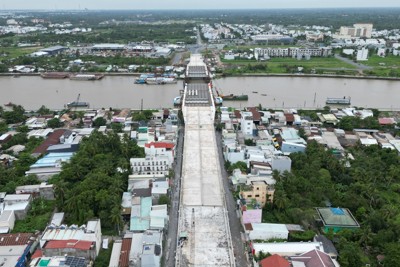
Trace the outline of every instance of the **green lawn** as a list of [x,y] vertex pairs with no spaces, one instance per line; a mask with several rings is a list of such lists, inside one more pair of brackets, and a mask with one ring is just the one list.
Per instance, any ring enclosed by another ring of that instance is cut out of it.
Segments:
[[0,61],[3,60],[11,59],[12,58],[16,58],[22,55],[30,54],[31,53],[39,50],[43,47],[0,47]]
[[268,68],[274,73],[285,73],[284,68],[285,70],[285,65],[292,66],[300,66],[310,68],[340,68],[355,69],[355,67],[338,59],[331,57],[326,58],[326,57],[320,58],[322,57],[315,57],[308,60],[299,60],[291,58],[271,58],[270,60],[262,62],[258,62],[255,60],[227,60],[221,59],[222,62],[228,64],[236,65],[259,64],[267,64]]
[[[373,55],[367,59],[369,60],[367,61],[362,62],[362,64],[370,66],[383,68],[386,67],[400,67],[400,56],[395,56],[391,55],[386,57],[380,57],[376,55]],[[384,67],[380,65],[380,63],[385,63]]]
[[227,51],[232,50],[246,50],[258,48],[287,48],[296,47],[300,47],[302,46],[298,46],[291,44],[293,45],[229,45],[225,46],[223,50]]

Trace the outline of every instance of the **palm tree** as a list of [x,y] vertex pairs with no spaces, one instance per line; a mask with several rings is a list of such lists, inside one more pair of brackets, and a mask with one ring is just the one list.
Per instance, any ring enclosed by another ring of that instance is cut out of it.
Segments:
[[274,204],[279,210],[283,210],[284,209],[288,206],[289,202],[289,199],[288,199],[285,191],[279,191],[281,190],[277,191],[276,191],[274,195]]
[[122,219],[120,206],[114,206],[111,211],[109,218],[112,224],[114,224],[116,227],[116,229],[119,235],[120,232],[120,227],[122,223]]

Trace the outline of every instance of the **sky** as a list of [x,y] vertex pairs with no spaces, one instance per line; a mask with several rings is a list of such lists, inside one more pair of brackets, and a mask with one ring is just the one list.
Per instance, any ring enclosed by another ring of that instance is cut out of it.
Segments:
[[239,0],[0,0],[0,10],[15,9],[82,9],[86,8],[91,9],[119,9],[123,10],[130,9],[134,10],[137,9],[256,9],[260,8],[264,9],[275,8],[335,8],[358,7],[400,7],[400,0],[307,0],[245,0],[247,1]]

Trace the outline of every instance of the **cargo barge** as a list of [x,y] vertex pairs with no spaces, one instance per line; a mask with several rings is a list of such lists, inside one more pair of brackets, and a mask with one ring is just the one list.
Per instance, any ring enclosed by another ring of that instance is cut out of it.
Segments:
[[243,94],[241,95],[235,95],[231,94],[229,95],[220,95],[220,96],[223,100],[230,101],[247,101],[248,99],[248,95]]
[[351,98],[348,98],[345,97],[341,98],[328,98],[327,97],[326,104],[341,105],[351,105]]
[[101,79],[104,77],[104,74],[74,74],[69,76],[70,80],[88,81],[100,80]]
[[56,72],[51,72],[47,73],[41,73],[40,76],[45,79],[64,79],[70,76],[69,75],[68,73]]

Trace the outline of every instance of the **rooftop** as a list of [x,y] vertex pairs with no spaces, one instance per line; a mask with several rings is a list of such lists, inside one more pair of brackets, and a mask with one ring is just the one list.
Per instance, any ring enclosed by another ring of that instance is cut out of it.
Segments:
[[90,241],[86,241],[73,239],[68,239],[70,240],[53,240],[47,241],[43,248],[46,249],[60,249],[67,248],[83,250],[89,250],[94,247],[94,242]]
[[349,210],[344,208],[316,208],[325,226],[352,227],[360,227],[358,223]]

